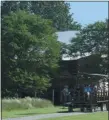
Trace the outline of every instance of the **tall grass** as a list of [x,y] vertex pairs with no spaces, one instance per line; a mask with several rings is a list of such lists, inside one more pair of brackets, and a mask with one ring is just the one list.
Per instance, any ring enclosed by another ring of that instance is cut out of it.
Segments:
[[12,110],[24,109],[39,108],[49,107],[53,106],[52,102],[48,100],[39,98],[33,98],[27,97],[25,98],[13,98],[3,99],[2,102],[2,109],[3,111]]

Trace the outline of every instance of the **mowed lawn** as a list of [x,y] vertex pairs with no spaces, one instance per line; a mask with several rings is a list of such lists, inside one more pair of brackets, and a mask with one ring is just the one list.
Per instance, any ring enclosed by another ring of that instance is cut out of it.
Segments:
[[108,120],[108,112],[94,112],[96,113],[91,113],[79,115],[70,116],[60,117],[54,118],[44,119],[40,119],[43,120]]
[[57,107],[53,107],[43,108],[27,109],[23,110],[16,110],[6,111],[2,111],[2,118],[6,118],[19,117],[28,116],[42,114],[55,113],[60,112],[67,111],[67,108],[63,109],[61,108],[63,107],[58,106]]

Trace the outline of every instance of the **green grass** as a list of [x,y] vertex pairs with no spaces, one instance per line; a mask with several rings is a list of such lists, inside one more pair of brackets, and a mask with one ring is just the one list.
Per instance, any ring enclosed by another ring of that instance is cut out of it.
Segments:
[[60,108],[54,107],[54,106],[51,101],[45,99],[37,98],[33,98],[28,97],[24,98],[10,98],[2,99],[2,117],[5,118],[18,117],[31,115],[51,113],[55,112]]
[[96,112],[94,113],[85,114],[81,115],[69,116],[65,117],[67,116],[63,117],[52,118],[46,119],[40,119],[43,120],[108,120],[108,112]]
[[67,108],[63,109],[61,108],[63,107],[49,107],[47,108],[36,108],[32,109],[18,110],[4,111],[2,111],[2,117],[5,118],[19,117],[28,116],[42,114],[55,113],[62,111],[60,112],[65,111],[67,111]]

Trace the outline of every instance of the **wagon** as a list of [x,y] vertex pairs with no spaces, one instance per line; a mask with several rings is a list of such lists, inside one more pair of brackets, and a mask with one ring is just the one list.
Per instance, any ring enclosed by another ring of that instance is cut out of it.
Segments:
[[[94,83],[90,83],[90,86],[94,86],[92,87],[94,88],[92,92],[88,93],[90,92],[85,93],[83,89],[84,89],[84,88],[83,84],[78,84],[74,85],[77,86],[76,88],[77,90],[74,90],[73,93],[70,93],[71,99],[65,103],[68,107],[68,111],[70,112],[73,111],[74,108],[80,108],[81,112],[85,112],[87,111],[92,112],[96,111],[99,106],[102,112],[104,109],[104,107],[102,106],[106,105],[106,109],[108,112],[109,108],[109,104],[108,101],[109,103],[108,96],[109,92],[108,91],[108,86],[107,77],[102,75],[100,76],[104,77],[100,80]],[[95,76],[99,74],[94,74]],[[79,90],[78,90],[78,86],[79,86]]]

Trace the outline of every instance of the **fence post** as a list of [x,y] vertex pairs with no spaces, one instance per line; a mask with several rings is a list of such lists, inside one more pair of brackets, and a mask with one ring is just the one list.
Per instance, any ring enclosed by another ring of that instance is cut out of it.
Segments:
[[36,90],[34,94],[36,95],[34,95],[36,99],[37,95],[37,93]]
[[54,90],[53,88],[52,95],[52,101],[54,105]]

